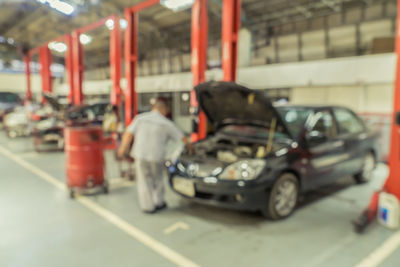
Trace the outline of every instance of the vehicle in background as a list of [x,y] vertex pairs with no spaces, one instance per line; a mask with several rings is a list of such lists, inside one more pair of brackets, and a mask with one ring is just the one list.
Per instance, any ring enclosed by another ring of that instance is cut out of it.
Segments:
[[110,104],[104,101],[96,103],[74,107],[68,107],[67,105],[63,105],[58,102],[56,98],[49,94],[45,94],[45,99],[52,107],[54,111],[54,115],[37,123],[33,131],[35,150],[39,152],[46,151],[61,151],[64,147],[64,140],[63,131],[64,127],[71,125],[101,125],[107,108]]
[[8,137],[13,138],[24,136],[31,136],[33,128],[36,121],[46,118],[52,111],[51,107],[45,106],[31,102],[27,102],[24,106],[18,106],[11,112],[5,115],[3,123],[4,129]]
[[4,119],[5,115],[6,115],[11,112],[18,106],[22,105],[22,101],[18,94],[10,92],[0,92],[0,123],[2,123]]
[[216,206],[245,210],[260,211],[263,215],[272,219],[279,219],[287,217],[293,213],[300,194],[320,186],[329,184],[344,176],[353,175],[357,183],[368,181],[371,177],[376,161],[376,134],[370,131],[356,114],[347,108],[332,106],[286,106],[274,107],[268,99],[260,93],[234,83],[220,82],[210,82],[199,85],[195,89],[200,106],[215,130],[214,134],[194,144],[194,155],[185,150],[175,163],[168,162],[170,187],[177,193],[193,201]]

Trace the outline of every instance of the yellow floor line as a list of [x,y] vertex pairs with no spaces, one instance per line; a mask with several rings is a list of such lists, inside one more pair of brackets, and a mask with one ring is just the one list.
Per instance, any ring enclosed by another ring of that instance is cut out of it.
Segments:
[[[148,235],[110,211],[102,207],[90,199],[84,196],[76,195],[76,201],[77,201],[115,226],[127,234],[165,258],[178,266],[196,267],[200,266]],[[7,157],[31,172],[43,180],[53,185],[57,188],[63,191],[66,191],[66,186],[62,182],[28,162],[1,146],[0,147],[0,153]]]

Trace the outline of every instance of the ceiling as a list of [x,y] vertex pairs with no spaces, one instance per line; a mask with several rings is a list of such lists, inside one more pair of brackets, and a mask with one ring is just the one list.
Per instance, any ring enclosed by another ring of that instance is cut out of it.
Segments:
[[[0,59],[9,60],[21,56],[21,51],[38,46],[57,37],[70,32],[74,29],[91,23],[115,13],[122,17],[124,9],[144,0],[67,0],[76,6],[76,11],[70,16],[64,15],[34,0],[0,0],[0,35],[6,39],[10,38],[14,39],[14,44],[0,43]],[[339,12],[351,8],[360,8],[378,2],[393,2],[397,0],[242,0],[242,25],[254,31],[267,26],[272,26],[299,20],[306,20],[316,17]],[[160,48],[167,48],[173,53],[186,53],[190,51],[190,10],[174,12],[160,5],[141,11],[139,19],[139,47],[146,47],[146,49],[140,49],[140,59],[148,58],[156,55]],[[88,33],[93,37],[93,41],[85,47],[85,63],[87,68],[94,68],[108,65],[109,41],[109,32],[106,27],[102,27],[92,32]],[[221,14],[222,0],[208,0],[209,18],[209,45],[218,44],[221,34]],[[62,55],[55,54],[55,61],[63,62]]]

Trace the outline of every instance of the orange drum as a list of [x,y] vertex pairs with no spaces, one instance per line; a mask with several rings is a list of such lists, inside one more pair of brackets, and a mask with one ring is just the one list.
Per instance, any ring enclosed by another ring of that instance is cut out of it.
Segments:
[[89,126],[85,127],[68,127],[64,129],[66,160],[67,185],[70,190],[70,195],[72,199],[75,193],[74,189],[88,189],[98,187],[102,187],[104,192],[108,194],[108,186],[104,178],[104,168],[105,162],[103,154],[103,135],[101,127]]

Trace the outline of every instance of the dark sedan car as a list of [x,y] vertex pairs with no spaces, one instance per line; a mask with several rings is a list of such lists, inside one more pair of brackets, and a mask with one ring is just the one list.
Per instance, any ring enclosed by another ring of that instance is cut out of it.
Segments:
[[352,111],[343,107],[322,106],[318,107],[304,106],[285,106],[275,107],[260,93],[232,83],[220,82],[209,82],[200,85],[195,88],[200,107],[216,131],[204,140],[194,144],[195,152],[192,156],[186,150],[176,162],[169,165],[170,185],[175,192],[194,201],[217,206],[247,210],[261,211],[263,215],[272,219],[279,219],[287,217],[294,211],[299,194],[320,186],[331,183],[345,175],[353,175],[358,184],[370,179],[376,161],[375,134],[369,131],[361,119]]

